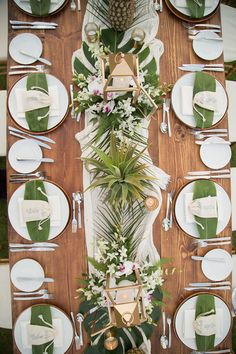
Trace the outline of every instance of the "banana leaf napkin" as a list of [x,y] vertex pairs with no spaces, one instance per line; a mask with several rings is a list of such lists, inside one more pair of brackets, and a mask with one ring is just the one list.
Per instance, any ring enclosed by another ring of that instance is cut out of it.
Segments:
[[51,1],[52,0],[30,0],[30,4],[32,13],[34,15],[40,16],[44,16],[48,15],[50,9]]
[[[199,315],[203,315],[209,312],[216,313],[214,296],[209,294],[200,294],[202,295],[198,295],[196,304],[195,313],[195,320]],[[215,337],[215,333],[214,335],[205,336],[199,335],[196,332],[196,342],[197,350],[201,351],[205,351],[210,350],[214,348]]]
[[188,9],[190,13],[190,17],[193,18],[202,18],[204,16],[205,8],[205,0],[186,0],[187,6]]
[[[206,218],[200,217],[195,215],[194,217],[197,223],[196,224],[200,238],[204,239],[207,238],[212,238],[216,236],[216,232],[217,228],[218,218]],[[204,198],[209,196],[214,197],[217,195],[216,192],[216,188],[214,182],[207,180],[199,180],[194,182],[193,195],[193,200],[200,198]]]
[[[47,241],[49,236],[50,228],[50,217],[49,219],[33,221],[26,222],[27,229],[30,237],[32,241],[38,242],[43,241]],[[24,200],[42,200],[48,202],[48,199],[46,195],[46,192],[43,181],[38,180],[34,180],[26,183],[25,185]]]
[[[216,90],[216,82],[215,78],[210,75],[206,74],[202,72],[197,72],[195,76],[195,79],[193,91],[193,97],[198,93],[204,91],[208,91],[215,92]],[[213,124],[214,111],[204,108],[201,107],[196,104],[195,105],[195,109],[193,109],[194,117],[196,121],[196,127],[200,128],[204,128],[209,127]],[[205,121],[204,121],[202,116],[201,115],[201,114],[205,117]],[[197,113],[199,112],[202,114]]]
[[[49,111],[49,107],[43,107],[45,108],[41,108],[25,112],[25,117],[28,124],[30,130],[35,132],[46,131],[48,128]],[[35,73],[28,75],[27,79],[27,83],[26,85],[27,91],[32,89],[37,88],[37,90],[45,93],[46,91],[48,94],[48,87],[46,75],[43,73]],[[43,118],[38,119],[40,118],[39,117],[45,117]]]
[[[45,326],[51,328],[50,325],[52,326],[52,320],[51,309],[49,305],[36,305],[38,306],[33,306],[31,309],[31,319],[30,324],[32,325]],[[53,354],[53,350],[54,344],[53,346],[53,341],[49,341],[49,342],[44,344],[38,345],[32,345],[32,354],[44,354],[46,348],[46,353],[49,354]]]

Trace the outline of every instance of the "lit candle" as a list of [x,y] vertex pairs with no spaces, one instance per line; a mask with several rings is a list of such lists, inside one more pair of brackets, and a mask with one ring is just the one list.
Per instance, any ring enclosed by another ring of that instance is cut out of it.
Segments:
[[85,31],[88,41],[88,42],[92,43],[95,43],[97,41],[98,37],[98,33],[99,29],[98,27],[95,23],[91,22],[90,22],[85,25]]
[[[135,289],[131,288],[126,288],[128,289],[118,290],[117,291],[116,300],[115,298],[116,303],[122,303],[133,302],[135,298],[136,293]],[[130,287],[134,285],[135,285],[135,283],[128,280],[121,280],[123,281],[119,282],[118,287]]]

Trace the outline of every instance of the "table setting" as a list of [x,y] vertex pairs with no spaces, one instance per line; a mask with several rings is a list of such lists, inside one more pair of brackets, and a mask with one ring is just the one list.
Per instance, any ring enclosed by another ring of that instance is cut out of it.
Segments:
[[10,279],[12,288],[14,353],[55,354],[69,353],[102,354],[127,354],[188,353],[231,353],[232,293],[231,275],[233,267],[231,245],[230,161],[232,156],[227,125],[228,98],[224,81],[223,47],[218,1],[200,0],[128,1],[100,0],[12,0],[9,5],[8,112],[8,152],[7,159]]

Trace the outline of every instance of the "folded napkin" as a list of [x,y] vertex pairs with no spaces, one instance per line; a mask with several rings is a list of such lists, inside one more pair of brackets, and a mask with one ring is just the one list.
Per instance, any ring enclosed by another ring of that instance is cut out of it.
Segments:
[[[59,114],[59,102],[58,87],[56,86],[49,86],[48,90],[49,94],[50,102],[51,103],[49,111],[49,116],[52,117],[57,117]],[[26,89],[22,88],[15,89],[16,104],[17,118],[25,118],[25,112],[23,106],[23,97],[26,92]]]
[[[184,338],[189,339],[193,339],[196,337],[194,328],[193,324],[195,319],[195,314],[196,310],[194,309],[189,309],[184,311],[184,317],[183,334]],[[222,335],[222,330],[223,316],[223,312],[222,308],[216,308],[216,338],[220,338]]]
[[[193,201],[193,193],[185,193],[184,196],[184,203],[185,221],[187,223],[195,223],[195,219],[193,213],[192,214],[189,207]],[[218,221],[221,221],[222,219],[223,210],[222,209],[222,203],[220,203],[221,197],[221,192],[217,193],[217,201]]]
[[[60,200],[59,196],[48,196],[48,202],[51,210],[50,219],[51,226],[58,227],[56,226],[60,226],[61,218],[61,213]],[[20,226],[22,227],[26,227],[26,224],[23,219],[22,210],[22,201],[24,200],[23,198],[19,198],[18,200],[19,210],[19,214]]]
[[50,9],[51,1],[52,0],[30,0],[30,4],[32,13],[34,15],[40,16],[44,16],[48,15]]
[[[175,3],[176,7],[180,7],[187,8],[187,0],[175,0]],[[215,1],[216,0],[205,0],[205,7],[212,7],[214,5]]]
[[[54,318],[56,319],[52,319],[52,325],[55,330],[54,346],[55,348],[59,348],[63,346],[63,333],[62,320],[58,318],[59,319]],[[31,348],[31,344],[29,343],[29,339],[28,332],[27,328],[30,323],[30,321],[21,321],[20,324],[21,328],[22,344],[24,349],[29,349]]]
[[[27,229],[30,237],[32,241],[47,241],[49,236],[50,230],[50,218],[46,218],[39,221],[30,221],[26,223]],[[37,180],[34,180],[26,182],[25,186],[24,199],[27,200],[42,200],[48,202],[48,198],[46,192],[43,181]]]
[[[188,115],[193,116],[193,86],[181,86],[181,106],[182,114],[184,115]],[[221,89],[217,87],[216,90],[216,101],[215,114],[220,115],[222,115],[224,112],[222,105],[222,90],[219,90]]]
[[[51,0],[51,4],[57,4],[58,2],[58,0]],[[29,3],[31,1],[29,0],[20,0],[21,2],[25,2]]]

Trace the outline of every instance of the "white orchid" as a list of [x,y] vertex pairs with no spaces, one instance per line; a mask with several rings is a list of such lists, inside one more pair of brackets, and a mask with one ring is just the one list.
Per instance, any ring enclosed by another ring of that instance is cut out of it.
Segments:
[[89,94],[97,96],[102,95],[103,91],[103,87],[102,82],[100,77],[92,76],[91,79],[92,79],[88,84],[88,90]]
[[121,277],[119,276],[125,275],[127,276],[133,273],[134,269],[138,268],[137,267],[137,264],[133,262],[129,261],[126,261],[120,265],[119,269],[120,270],[116,272],[116,276]]

